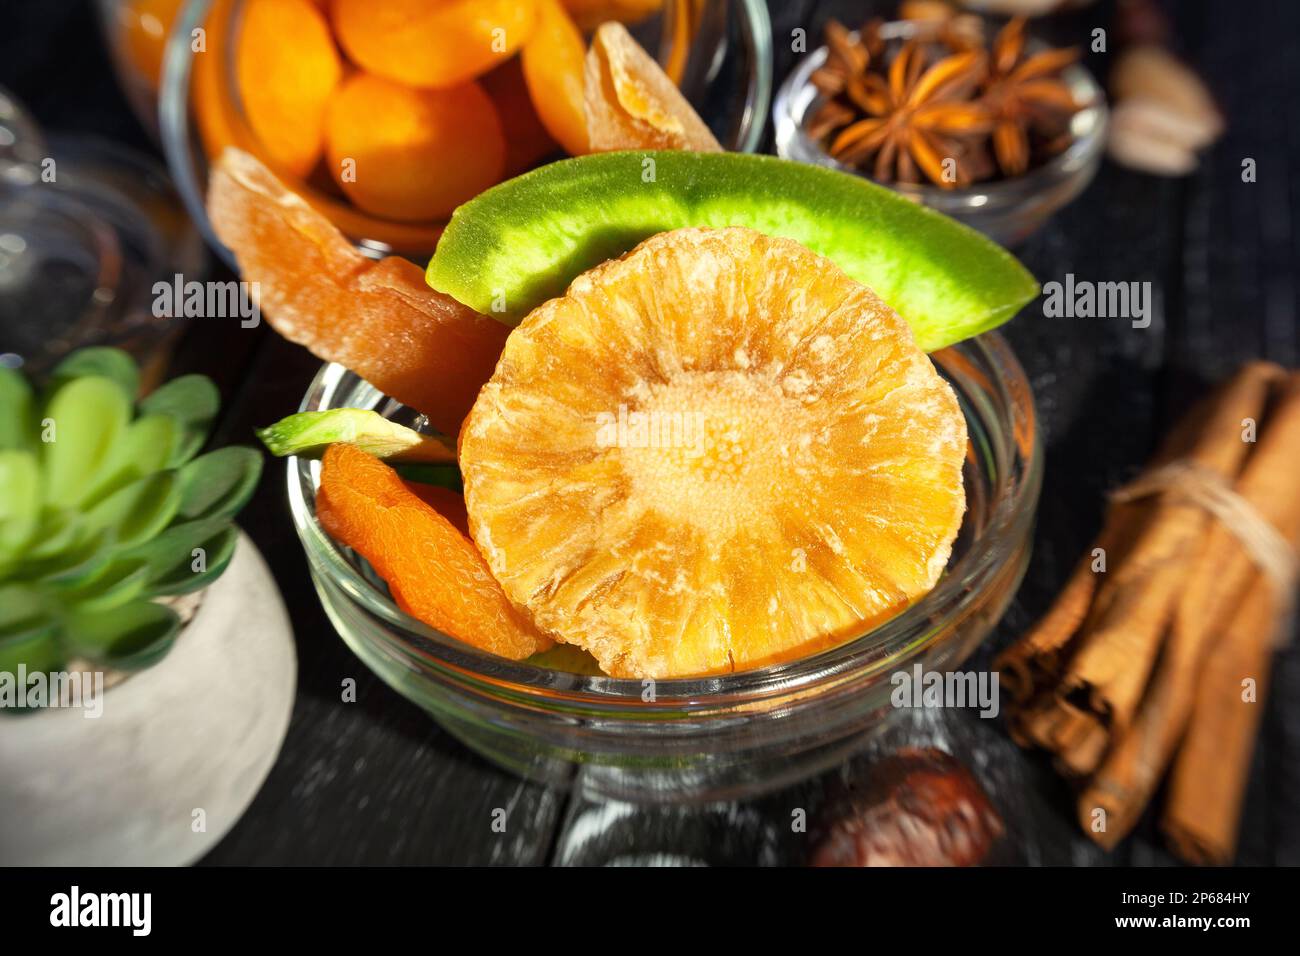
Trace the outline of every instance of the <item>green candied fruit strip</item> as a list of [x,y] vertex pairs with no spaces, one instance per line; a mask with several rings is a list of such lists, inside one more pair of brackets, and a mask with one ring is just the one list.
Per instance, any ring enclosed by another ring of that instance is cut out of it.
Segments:
[[1038,294],[1037,281],[1009,252],[972,229],[881,186],[839,171],[763,156],[660,151],[597,153],[553,163],[491,188],[455,210],[425,274],[429,286],[503,322],[515,324],[540,303],[563,292],[577,275],[608,259],[622,255],[653,234],[678,228],[742,226],[796,241],[832,261],[851,277],[868,286],[909,323],[921,348],[932,352],[1005,323]]
[[319,458],[330,444],[342,442],[351,444],[378,458],[398,462],[449,463],[456,461],[455,451],[444,442],[391,421],[371,410],[343,408],[323,411],[297,413],[255,432],[274,456],[281,457],[296,455],[311,458]]

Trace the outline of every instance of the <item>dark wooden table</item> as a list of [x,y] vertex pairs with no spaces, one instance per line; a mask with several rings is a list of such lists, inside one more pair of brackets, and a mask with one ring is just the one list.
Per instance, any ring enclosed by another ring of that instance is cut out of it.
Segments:
[[[1300,252],[1300,60],[1291,49],[1300,33],[1300,6],[1288,0],[1182,0],[1172,5],[1182,51],[1203,68],[1230,117],[1229,131],[1195,175],[1183,180],[1156,179],[1107,164],[1089,190],[1018,251],[1040,280],[1151,281],[1158,291],[1156,318],[1146,330],[1116,319],[1049,319],[1033,304],[1005,330],[1034,383],[1048,455],[1032,565],[1010,613],[971,666],[980,666],[1042,611],[1097,528],[1104,493],[1134,473],[1169,423],[1204,386],[1252,356],[1300,366],[1295,266]],[[997,724],[960,711],[903,723],[828,777],[752,802],[688,808],[642,808],[597,802],[520,781],[477,758],[370,674],[337,638],[318,605],[287,510],[280,467],[274,466],[241,520],[273,568],[294,621],[301,669],[292,722],[278,762],[246,815],[205,860],[211,864],[582,863],[652,859],[717,863],[794,863],[807,857],[806,837],[790,831],[791,810],[804,807],[812,820],[829,784],[870,775],[873,760],[903,743],[930,744],[951,751],[981,781],[1008,824],[998,861],[1095,865],[1172,863],[1148,818],[1116,852],[1106,855],[1075,830],[1069,792],[1042,760],[1020,754]],[[10,87],[48,128],[97,133],[152,149],[115,89],[87,2],[51,0],[7,5],[0,45],[0,84]],[[197,323],[181,346],[176,370],[201,370],[216,377],[227,399],[218,441],[249,442],[252,428],[294,411],[318,363],[266,330]],[[1278,657],[1245,812],[1238,862],[1300,864],[1300,652],[1294,644]],[[858,23],[872,4],[772,0],[778,79],[791,65],[791,29],[802,26],[814,38],[832,11]],[[1102,2],[1053,26],[1069,40],[1110,22],[1110,7]],[[1258,181],[1244,184],[1240,165],[1248,157],[1257,161]],[[340,701],[344,678],[357,679],[357,702]],[[506,833],[492,832],[492,814],[507,809]]]

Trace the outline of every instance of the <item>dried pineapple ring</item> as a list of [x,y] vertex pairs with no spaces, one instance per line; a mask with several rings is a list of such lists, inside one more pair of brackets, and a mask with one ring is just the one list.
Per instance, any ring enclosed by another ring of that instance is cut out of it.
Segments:
[[964,512],[962,473],[967,431],[956,397],[915,343],[907,324],[865,287],[801,245],[742,228],[687,229],[656,235],[624,257],[579,276],[566,294],[535,309],[508,339],[501,360],[466,421],[460,451],[471,530],[494,575],[514,602],[528,608],[541,628],[592,653],[611,676],[666,677],[723,672],[782,662],[822,649],[876,625],[931,588],[943,571]]

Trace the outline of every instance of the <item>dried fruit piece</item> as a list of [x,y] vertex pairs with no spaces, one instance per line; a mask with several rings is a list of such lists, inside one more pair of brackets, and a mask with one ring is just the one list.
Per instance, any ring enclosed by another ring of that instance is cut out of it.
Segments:
[[721,152],[722,147],[690,104],[660,67],[620,23],[604,23],[596,32],[586,57],[584,99],[590,147],[593,151],[635,149],[667,149]]
[[125,56],[151,90],[158,91],[166,42],[181,0],[129,0],[119,5],[115,13]]
[[244,5],[236,41],[235,66],[240,97],[248,124],[272,160],[298,175],[306,175],[319,159],[322,147],[326,104],[342,76],[342,66],[324,15],[309,0],[260,0]]
[[345,442],[381,459],[397,462],[452,463],[456,461],[455,451],[444,441],[420,433],[388,419],[372,410],[353,408],[338,408],[320,411],[307,411],[288,416],[267,427],[257,430],[257,435],[271,453],[279,457],[294,455],[313,458],[320,457],[329,446],[338,442]]
[[506,149],[500,123],[491,100],[478,84],[471,81],[448,89],[416,90],[364,72],[347,80],[331,100],[326,120],[326,136],[331,172],[350,200],[366,211],[400,221],[430,220],[447,215],[459,204],[499,181],[504,171]]
[[868,289],[798,244],[743,228],[687,229],[656,235],[622,258],[576,278],[566,295],[538,307],[511,335],[496,371],[464,424],[460,451],[471,530],[497,580],[514,602],[528,608],[541,629],[588,650],[614,676],[663,677],[722,672],[783,662],[863,633],[929,590],[943,571],[964,510],[962,472],[967,430],[956,397],[915,344],[906,324]]
[[356,63],[372,73],[415,87],[452,87],[481,75],[511,57],[527,40],[534,25],[535,11],[531,0],[332,0],[333,23],[341,46]]
[[283,336],[306,347],[323,359],[343,364],[392,397],[426,414],[434,427],[448,435],[456,435],[483,382],[490,376],[508,331],[504,326],[427,288],[416,265],[392,256],[376,263],[362,256],[328,221],[280,183],[259,161],[244,152],[228,148],[211,170],[207,210],[219,238],[234,251],[245,280],[259,284],[259,303],[274,328]]
[[242,128],[236,113],[236,106],[227,92],[223,72],[230,59],[229,48],[234,0],[214,0],[204,23],[205,35],[205,49],[193,55],[193,77],[192,104],[204,150],[208,157],[218,156],[227,145],[249,150],[258,148],[246,126]]
[[615,20],[625,23],[636,23],[659,11],[664,6],[664,0],[563,0],[564,7],[581,30],[590,31],[606,21]]
[[[561,294],[577,273],[625,252],[652,234],[684,226],[747,226],[795,240],[827,258],[873,290],[908,321],[922,349],[931,351],[1001,325],[1038,294],[1036,281],[1008,252],[974,231],[864,179],[833,170],[761,156],[665,151],[592,155],[550,164],[496,187],[456,210],[426,273],[431,286],[485,312],[504,306],[498,318],[517,321],[546,299]],[[646,161],[653,162],[656,176],[646,181]]]
[[319,520],[328,533],[366,558],[388,585],[398,605],[415,618],[466,643],[504,657],[520,660],[551,645],[508,600],[492,577],[474,545],[449,520],[406,487],[394,471],[379,460],[349,445],[336,443],[325,453],[316,505]]
[[579,155],[589,151],[584,104],[584,64],[586,48],[581,34],[557,0],[538,0],[536,26],[521,54],[522,67],[533,103],[541,120],[551,134],[570,154]]
[[542,123],[533,104],[524,76],[520,58],[515,58],[484,75],[479,83],[492,99],[501,123],[506,145],[506,175],[512,176],[530,168],[545,157],[558,151],[559,146]]
[[462,493],[444,486],[427,484],[404,479],[403,484],[408,490],[437,511],[468,539],[470,538],[467,513]]

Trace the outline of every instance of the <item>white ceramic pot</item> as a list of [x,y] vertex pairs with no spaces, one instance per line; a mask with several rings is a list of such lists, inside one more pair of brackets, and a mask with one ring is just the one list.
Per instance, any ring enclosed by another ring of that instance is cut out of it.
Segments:
[[267,566],[251,540],[242,534],[230,567],[206,592],[195,615],[160,664],[104,691],[101,717],[87,718],[83,709],[51,708],[30,715],[0,717],[0,865],[176,865],[194,862],[225,835],[248,806],[268,774],[286,734],[296,687],[296,655],[288,616]]

